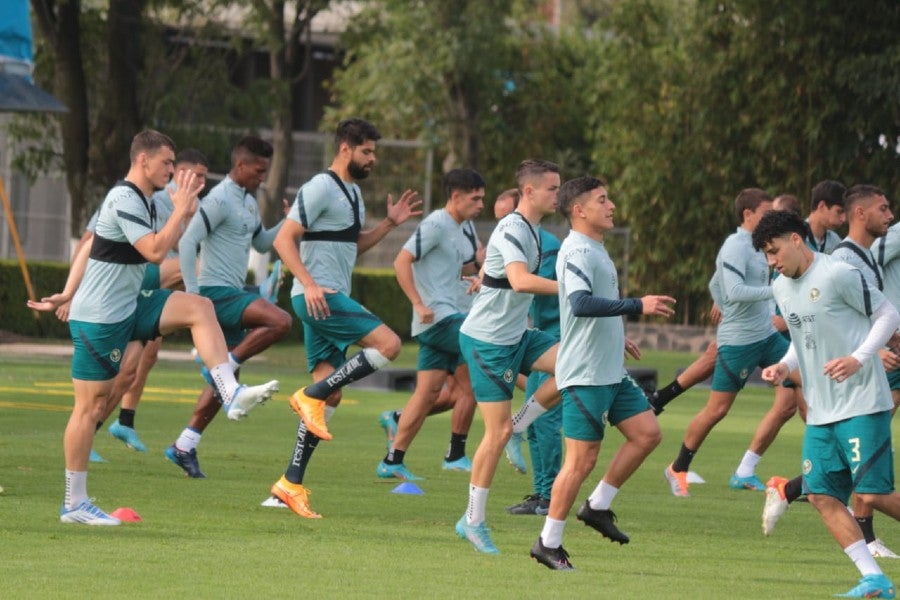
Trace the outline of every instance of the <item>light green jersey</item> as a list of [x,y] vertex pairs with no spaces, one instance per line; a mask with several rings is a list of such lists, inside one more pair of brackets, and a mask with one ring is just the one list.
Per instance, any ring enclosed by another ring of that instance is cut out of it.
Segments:
[[890,227],[886,235],[876,240],[872,248],[877,264],[881,267],[884,285],[883,290],[886,297],[896,306],[900,305],[900,259],[900,222]]
[[716,258],[715,282],[710,283],[711,292],[721,294],[720,306],[722,318],[717,330],[717,342],[719,346],[730,345],[747,345],[763,340],[775,332],[772,322],[773,308],[768,266],[763,253],[753,248],[751,233],[740,226],[736,231],[726,239]]
[[832,256],[849,264],[857,268],[865,278],[870,287],[873,287],[883,291],[883,279],[881,268],[876,261],[874,256],[871,250],[860,245],[847,236],[836,249],[832,252]]

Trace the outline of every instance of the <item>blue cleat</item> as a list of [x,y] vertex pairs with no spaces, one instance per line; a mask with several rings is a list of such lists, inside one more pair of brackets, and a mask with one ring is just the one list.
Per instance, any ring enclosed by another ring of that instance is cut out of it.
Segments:
[[506,456],[509,462],[518,473],[525,474],[528,472],[527,466],[522,448],[523,440],[523,434],[514,432],[507,443],[505,449]]
[[192,449],[188,452],[180,451],[174,444],[165,449],[165,455],[167,459],[184,470],[187,476],[191,478],[206,478],[205,474],[200,469],[197,457],[196,449]]
[[104,463],[109,462],[101,456],[92,448],[90,453],[89,462],[98,463]]
[[264,283],[259,286],[259,290],[260,296],[272,304],[277,304],[278,293],[283,280],[282,262],[280,259],[273,262],[272,271]]
[[490,537],[490,531],[483,522],[477,525],[469,525],[466,520],[466,516],[464,514],[455,525],[455,530],[460,538],[468,540],[474,547],[476,551],[491,554],[499,554],[500,552],[493,543]]
[[133,428],[121,425],[117,419],[107,428],[110,434],[124,443],[127,447],[139,452],[146,452],[147,448],[140,439]]
[[442,465],[443,470],[461,472],[471,472],[472,468],[472,464],[469,458],[464,455],[458,459],[451,461],[444,459]]
[[766,491],[766,486],[754,475],[747,477],[739,477],[734,473],[729,480],[729,488],[737,490],[743,490]]
[[407,469],[404,464],[390,465],[381,460],[376,470],[378,477],[386,479],[393,478],[408,481],[414,481],[423,480],[424,478],[416,476]]
[[75,523],[100,526],[116,526],[120,524],[120,520],[107,514],[93,504],[90,500],[84,500],[77,506],[67,511],[64,504],[60,510],[60,521],[63,523]]
[[857,586],[845,593],[836,595],[836,597],[861,598],[886,598],[891,599],[895,598],[895,590],[891,581],[883,574],[873,574],[862,577]]
[[395,411],[391,410],[388,410],[381,413],[379,417],[379,424],[384,430],[387,437],[387,448],[389,451],[398,429],[398,423],[394,418]]

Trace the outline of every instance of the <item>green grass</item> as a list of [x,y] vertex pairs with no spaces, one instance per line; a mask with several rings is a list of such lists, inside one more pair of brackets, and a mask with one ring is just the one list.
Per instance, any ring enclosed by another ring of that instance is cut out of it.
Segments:
[[[571,517],[563,540],[578,571],[563,574],[551,572],[528,559],[528,550],[541,530],[542,518],[506,515],[503,508],[530,492],[530,477],[518,475],[503,461],[492,486],[487,517],[501,556],[478,555],[452,531],[467,499],[467,475],[440,471],[440,462],[449,437],[449,414],[430,418],[406,457],[410,470],[425,477],[422,497],[392,494],[393,483],[380,482],[373,472],[386,443],[376,420],[382,410],[402,406],[407,395],[350,390],[330,427],[336,440],[321,444],[306,475],[313,508],[325,515],[321,521],[304,520],[287,511],[258,506],[287,464],[297,422],[286,401],[288,392],[307,383],[302,348],[285,344],[245,368],[246,381],[280,378],[283,392],[240,424],[217,418],[206,434],[198,451],[208,480],[189,480],[161,454],[187,423],[200,379],[193,364],[162,361],[153,371],[136,422],[149,453],[130,452],[103,430],[94,446],[110,463],[91,466],[88,489],[103,509],[132,506],[145,521],[108,529],[59,524],[57,516],[63,493],[62,435],[72,401],[67,359],[0,357],[0,519],[0,598],[247,598],[264,597],[567,598],[616,597],[695,598],[826,597],[853,587],[858,574],[807,503],[794,506],[771,539],[762,537],[759,523],[763,494],[728,490],[727,482],[771,400],[771,391],[748,387],[730,414],[710,436],[692,466],[710,483],[692,487],[692,499],[672,498],[661,474],[676,452],[689,419],[706,399],[706,389],[691,390],[662,414],[664,442],[619,494],[613,506],[632,541],[626,546],[612,545]],[[796,473],[803,425],[796,419],[787,425],[759,467],[759,476]],[[670,381],[676,367],[688,365],[690,355],[647,352],[641,365],[659,368],[660,385]],[[622,436],[612,431],[580,499],[595,485]],[[900,546],[896,524],[880,516],[877,529],[890,547]],[[469,440],[470,457],[482,433],[478,417]],[[407,346],[399,362],[404,366],[414,365],[414,350]],[[888,576],[900,580],[900,567],[882,560]]]

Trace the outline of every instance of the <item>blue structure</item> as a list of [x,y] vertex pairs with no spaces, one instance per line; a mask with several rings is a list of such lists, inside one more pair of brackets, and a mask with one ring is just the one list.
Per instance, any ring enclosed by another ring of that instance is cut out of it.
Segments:
[[0,112],[18,112],[27,111],[50,112],[64,112],[68,109],[55,97],[35,86],[31,77],[33,66],[33,49],[28,0],[1,0],[0,5]]

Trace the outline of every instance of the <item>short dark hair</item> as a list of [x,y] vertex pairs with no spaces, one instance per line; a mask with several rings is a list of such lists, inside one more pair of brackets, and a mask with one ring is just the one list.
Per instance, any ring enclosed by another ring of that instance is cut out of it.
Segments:
[[844,195],[846,188],[841,182],[834,180],[824,180],[817,183],[811,190],[811,194],[810,213],[816,210],[820,202],[825,202],[827,209],[837,205],[838,206],[845,207]]
[[539,177],[547,173],[559,173],[559,166],[555,163],[540,159],[526,159],[519,164],[516,173],[516,182],[519,190],[522,190],[526,181]]
[[186,163],[187,164],[202,165],[208,168],[210,167],[207,157],[200,150],[193,148],[187,148],[178,152],[175,159],[176,164]]
[[233,148],[231,155],[231,160],[232,166],[236,165],[238,160],[245,159],[252,157],[258,159],[268,159],[272,157],[273,153],[273,148],[270,143],[256,136],[249,135],[241,138]]
[[336,150],[340,148],[341,143],[347,143],[352,149],[370,140],[376,142],[382,137],[379,131],[372,123],[360,118],[350,118],[340,122],[337,127],[334,140]]
[[570,219],[573,204],[586,193],[598,188],[606,186],[606,182],[602,179],[590,176],[583,176],[566,181],[560,188],[558,195],[558,202],[560,211],[566,219]]
[[176,149],[174,141],[168,136],[158,131],[151,129],[145,129],[134,136],[130,148],[130,160],[133,162],[139,154],[144,153],[153,154],[160,149],[164,147],[169,147],[174,153]]
[[449,200],[454,191],[470,192],[479,189],[484,189],[486,185],[484,178],[476,171],[472,169],[453,169],[444,175],[443,180],[443,186],[446,199]]
[[779,237],[788,236],[792,233],[796,233],[804,240],[808,231],[806,223],[799,214],[788,210],[774,210],[765,214],[760,220],[752,234],[752,242],[755,250],[762,250],[764,246]]
[[495,201],[495,203],[507,197],[512,197],[513,201],[513,209],[517,208],[518,205],[521,199],[521,191],[517,188],[512,188],[505,190],[499,194]]
[[743,214],[744,210],[756,211],[760,204],[764,202],[771,202],[772,198],[767,192],[759,188],[745,188],[739,192],[735,199],[734,206],[735,214],[739,223],[743,223]]
[[796,213],[800,216],[801,212],[801,207],[799,199],[794,194],[780,194],[773,199],[773,203],[780,201],[781,206],[779,210],[788,210]]
[[845,209],[849,211],[854,205],[875,196],[884,196],[884,191],[874,185],[864,184],[858,184],[848,188],[844,194],[844,203]]

